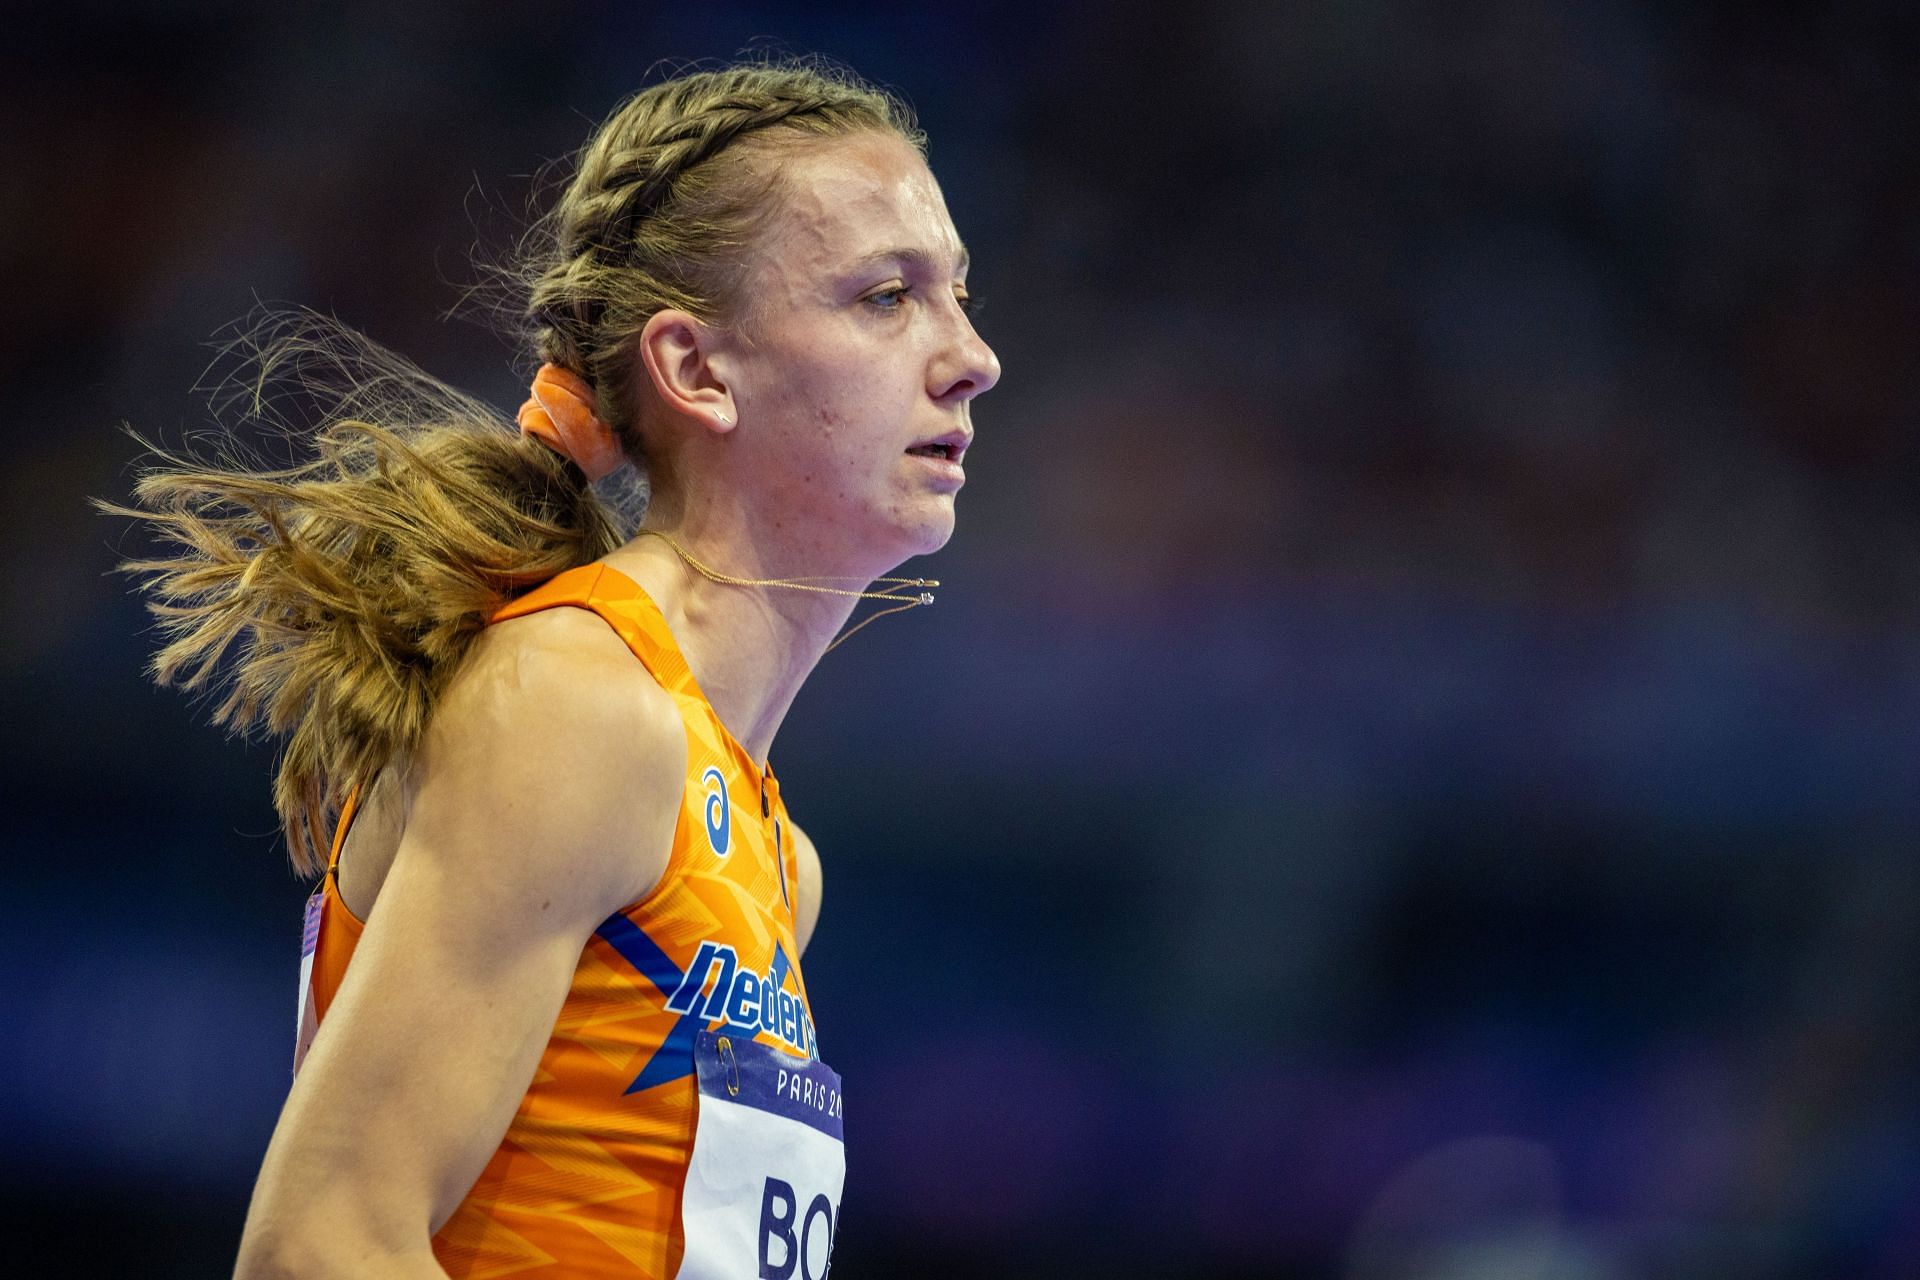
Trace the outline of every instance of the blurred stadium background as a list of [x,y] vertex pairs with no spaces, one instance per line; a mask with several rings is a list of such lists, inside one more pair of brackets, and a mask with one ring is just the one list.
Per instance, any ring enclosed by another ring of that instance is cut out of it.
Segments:
[[223,1275],[289,1071],[300,898],[272,834],[268,748],[224,741],[178,696],[143,684],[144,616],[109,567],[133,543],[84,498],[126,495],[133,448],[115,424],[176,436],[208,420],[193,391],[214,332],[265,298],[322,308],[509,410],[523,394],[508,344],[445,315],[540,161],[564,155],[659,59],[724,58],[756,39],[839,57],[917,104],[1008,375],[976,414],[981,435],[939,606],[876,626],[823,664],[775,747],[788,796],[828,859],[824,925],[806,960],[827,1051],[853,1095],[841,1276],[1347,1277],[1356,1280],[1920,1276],[1920,1069],[1916,1063],[1920,693],[1920,78],[1920,18],[1900,0],[1736,6],[1620,0],[869,6],[79,1],[20,9],[6,50],[0,215],[14,461],[0,472],[7,909],[0,941],[0,1253],[84,1277]]

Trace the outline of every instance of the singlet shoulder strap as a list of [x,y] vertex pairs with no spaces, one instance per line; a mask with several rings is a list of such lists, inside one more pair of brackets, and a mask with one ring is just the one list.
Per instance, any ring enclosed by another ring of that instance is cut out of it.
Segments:
[[[657,605],[634,580],[606,565],[595,563],[568,570],[499,609],[488,620],[490,624],[558,607],[578,607],[596,613],[617,633],[654,678],[669,692],[687,694],[705,700]],[[329,876],[335,876],[349,830],[363,795],[357,786],[350,791],[337,818],[327,869]]]
[[600,616],[619,636],[660,685],[672,693],[687,694],[704,699],[660,609],[636,582],[612,567],[597,563],[568,570],[496,611],[489,620],[492,624],[561,606],[586,609]]
[[348,831],[356,812],[361,796],[361,787],[355,786],[351,790],[344,802],[335,824],[335,831],[328,862],[327,873],[329,877],[337,875],[340,858]]

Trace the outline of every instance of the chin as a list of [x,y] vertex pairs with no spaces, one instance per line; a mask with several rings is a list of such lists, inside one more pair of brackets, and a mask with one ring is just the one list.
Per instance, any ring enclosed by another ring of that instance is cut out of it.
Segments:
[[944,504],[940,515],[927,521],[916,531],[918,535],[914,549],[909,552],[910,556],[927,555],[938,551],[946,545],[955,532],[955,514],[951,499]]
[[889,561],[895,566],[909,559],[934,553],[943,548],[955,532],[955,518],[952,502],[942,502],[940,510],[917,513],[915,519],[895,522],[883,538],[890,548]]

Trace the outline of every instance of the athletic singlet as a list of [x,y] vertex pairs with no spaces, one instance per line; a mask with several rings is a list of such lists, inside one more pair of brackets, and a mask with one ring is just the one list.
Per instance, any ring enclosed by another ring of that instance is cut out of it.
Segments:
[[[564,605],[592,610],[613,628],[678,705],[689,747],[687,780],[666,869],[654,890],[608,917],[589,939],[534,1077],[495,1154],[433,1242],[435,1257],[453,1278],[726,1275],[822,1276],[837,1214],[841,1180],[839,1080],[820,1062],[794,935],[796,863],[778,783],[726,730],[698,687],[657,606],[627,576],[598,563],[568,571],[496,613],[494,622]],[[363,927],[339,897],[336,868],[355,806],[349,801],[338,825],[327,875],[310,901],[304,941],[302,1029],[295,1067],[340,985]]]

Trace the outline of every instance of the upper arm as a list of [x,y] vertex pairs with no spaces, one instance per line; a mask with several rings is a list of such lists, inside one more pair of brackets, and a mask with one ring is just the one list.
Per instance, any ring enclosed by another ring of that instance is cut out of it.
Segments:
[[804,953],[818,920],[821,905],[822,873],[818,851],[811,839],[789,819],[788,828],[793,842],[797,868],[795,916],[795,938],[798,949]]
[[[562,620],[496,637],[490,631],[451,687],[417,756],[405,829],[350,966],[288,1099],[256,1190],[247,1233],[285,1244],[324,1229],[332,1246],[359,1250],[348,1264],[421,1251],[485,1167],[519,1104],[548,1039],[587,939],[609,913],[652,888],[665,864],[685,776],[685,736],[670,699],[620,647],[619,659],[580,634],[583,645],[539,645],[577,623]],[[561,609],[591,626],[619,646],[598,618]]]

